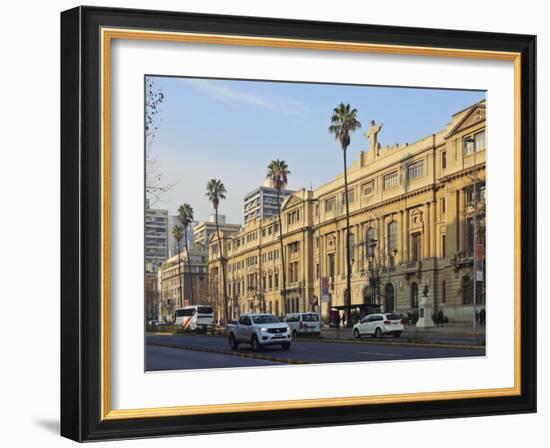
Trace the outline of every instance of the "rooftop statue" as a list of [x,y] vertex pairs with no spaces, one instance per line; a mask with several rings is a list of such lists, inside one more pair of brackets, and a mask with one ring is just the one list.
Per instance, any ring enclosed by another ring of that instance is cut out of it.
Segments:
[[383,126],[383,123],[377,124],[376,124],[374,120],[371,120],[371,125],[367,132],[364,135],[369,139],[370,149],[372,151],[376,150],[378,156],[378,151],[380,147],[380,145],[378,142],[377,136]]

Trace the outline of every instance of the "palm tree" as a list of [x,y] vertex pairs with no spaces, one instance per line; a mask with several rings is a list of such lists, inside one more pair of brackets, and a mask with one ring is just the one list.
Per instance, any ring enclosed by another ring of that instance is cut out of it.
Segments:
[[221,239],[218,221],[218,208],[221,200],[225,199],[225,194],[227,190],[221,180],[217,179],[212,179],[207,183],[206,190],[207,190],[206,195],[208,199],[213,205],[215,213],[215,222],[218,241],[218,247],[222,272],[223,290],[223,299],[224,321],[227,325],[229,315],[228,312],[228,304],[226,280],[226,276],[223,253],[222,250],[222,239]]
[[350,133],[361,127],[361,123],[357,119],[357,109],[351,109],[349,104],[340,103],[338,107],[333,110],[333,114],[331,118],[331,124],[328,129],[330,134],[334,134],[335,138],[340,144],[343,153],[344,171],[344,181],[345,187],[344,194],[346,209],[346,255],[347,277],[346,292],[344,300],[345,306],[346,323],[351,326],[351,273],[350,242],[349,205],[347,175],[347,158],[346,160],[347,149],[350,143]]
[[175,225],[172,229],[172,233],[177,242],[178,260],[178,272],[180,296],[179,299],[180,307],[184,306],[183,305],[183,294],[181,274],[181,258],[180,243],[182,239],[183,235],[183,228],[179,225]]
[[190,283],[191,304],[194,304],[194,295],[193,280],[191,268],[191,258],[189,253],[188,240],[188,230],[189,226],[192,222],[194,217],[194,212],[192,207],[187,203],[185,203],[179,207],[178,212],[178,219],[183,229],[184,244],[185,246]]
[[279,226],[279,233],[281,257],[282,287],[282,300],[283,298],[282,309],[284,315],[286,312],[286,275],[282,226],[280,199],[281,192],[286,186],[290,172],[285,161],[277,159],[270,162],[268,166],[268,172],[266,177],[270,180],[273,187],[277,192],[277,206]]

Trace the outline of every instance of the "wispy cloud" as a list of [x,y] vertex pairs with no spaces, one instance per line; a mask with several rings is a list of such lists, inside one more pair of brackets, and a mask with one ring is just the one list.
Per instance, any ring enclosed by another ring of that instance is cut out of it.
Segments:
[[299,101],[287,97],[259,95],[248,93],[221,83],[217,81],[198,79],[189,79],[188,82],[196,89],[219,101],[229,104],[242,103],[258,107],[262,109],[285,114],[291,116],[300,116],[308,110],[307,105]]

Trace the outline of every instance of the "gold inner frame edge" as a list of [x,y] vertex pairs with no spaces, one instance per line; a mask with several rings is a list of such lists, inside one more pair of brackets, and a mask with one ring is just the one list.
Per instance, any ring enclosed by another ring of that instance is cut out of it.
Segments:
[[[192,33],[149,31],[133,29],[101,28],[101,230],[101,343],[100,402],[101,420],[178,416],[220,413],[294,409],[407,402],[512,396],[521,394],[521,265],[521,154],[521,53],[448,48],[294,39],[270,38]],[[514,210],[515,214],[514,229],[514,387],[505,388],[396,394],[254,402],[127,409],[111,409],[110,367],[110,161],[110,49],[112,39],[119,39],[265,47],[390,54],[401,55],[463,58],[514,61]]]

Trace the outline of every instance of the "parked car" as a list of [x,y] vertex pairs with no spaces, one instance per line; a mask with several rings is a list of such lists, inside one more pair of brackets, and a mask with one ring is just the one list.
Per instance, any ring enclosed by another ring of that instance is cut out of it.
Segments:
[[290,313],[285,316],[284,321],[289,327],[293,338],[299,335],[307,334],[320,335],[321,329],[321,325],[318,313],[308,312],[302,313]]
[[365,335],[370,335],[377,338],[381,338],[385,335],[390,334],[397,338],[400,336],[404,328],[401,315],[394,313],[382,313],[378,314],[374,314],[368,315],[361,319],[353,328],[353,337],[357,339]]
[[261,313],[262,314],[250,313],[246,313],[241,316],[235,325],[228,326],[228,337],[230,348],[236,351],[241,343],[249,344],[253,350],[257,351],[265,346],[272,345],[279,345],[285,350],[290,348],[292,337],[290,329],[288,325],[279,321],[273,314]]

